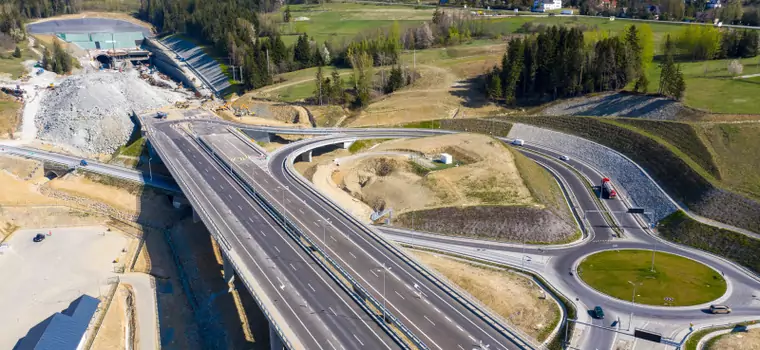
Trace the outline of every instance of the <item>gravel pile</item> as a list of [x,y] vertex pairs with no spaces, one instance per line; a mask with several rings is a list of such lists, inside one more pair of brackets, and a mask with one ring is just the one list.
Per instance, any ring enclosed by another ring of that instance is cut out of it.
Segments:
[[610,116],[633,117],[661,120],[675,120],[679,114],[685,111],[685,107],[680,103],[666,98],[624,93],[608,93],[595,96],[569,99],[552,105],[544,109],[540,114],[554,116],[576,115],[581,116]]
[[44,93],[35,120],[38,131],[37,135],[40,139],[67,145],[74,149],[87,154],[110,154],[126,143],[135,127],[130,115],[159,107],[187,98],[183,93],[153,87],[139,78],[136,70],[122,73],[107,71],[100,71],[93,73],[72,76],[66,79],[52,90]]
[[513,125],[508,137],[524,139],[527,144],[536,144],[561,151],[572,158],[585,162],[598,170],[610,178],[620,194],[630,200],[634,206],[645,208],[654,214],[648,218],[654,222],[661,220],[678,209],[645,173],[631,161],[609,148],[582,138],[532,126],[517,123]]

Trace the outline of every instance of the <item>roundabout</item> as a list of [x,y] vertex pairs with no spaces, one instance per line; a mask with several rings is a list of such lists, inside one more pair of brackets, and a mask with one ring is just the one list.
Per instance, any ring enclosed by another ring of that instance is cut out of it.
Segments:
[[722,297],[727,292],[727,282],[719,272],[701,263],[678,255],[648,250],[608,250],[589,255],[582,260],[577,268],[578,277],[590,287],[602,293],[615,298],[641,304],[657,306],[690,306],[708,303]]

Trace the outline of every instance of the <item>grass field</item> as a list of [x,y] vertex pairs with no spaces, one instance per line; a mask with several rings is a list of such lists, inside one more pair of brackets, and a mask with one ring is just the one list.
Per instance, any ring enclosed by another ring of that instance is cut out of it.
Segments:
[[[288,23],[281,23],[279,27],[283,37],[283,41],[288,45],[295,43],[300,33],[307,33],[321,43],[329,39],[336,40],[351,39],[361,32],[390,27],[394,21],[398,21],[401,28],[418,25],[432,18],[433,8],[417,8],[406,6],[341,3],[328,3],[320,5],[290,5],[291,12],[293,19],[300,17],[308,17],[308,21],[292,21]],[[279,13],[274,14],[281,20],[286,7],[282,7]]]
[[8,99],[0,98],[0,138],[6,137],[10,131],[15,131],[18,125],[19,119],[18,121],[17,114],[20,107],[21,109],[21,104],[9,98]]
[[40,59],[32,51],[27,48],[28,44],[25,40],[17,44],[21,48],[22,55],[19,59],[12,56],[13,51],[3,52],[0,56],[0,75],[6,74],[10,74],[12,79],[17,79],[26,73],[26,70],[23,65],[23,61],[32,59],[33,60]]
[[[760,113],[755,100],[760,94],[760,81],[756,79],[734,79],[728,72],[728,65],[731,60],[711,60],[713,61],[689,62],[681,62],[681,67],[686,83],[686,90],[684,103],[688,106],[714,113],[745,114],[756,114]],[[744,75],[760,73],[760,57],[739,60],[744,66]],[[648,87],[650,92],[657,92],[659,81],[659,68],[656,62],[650,66],[648,73],[650,83]]]
[[637,284],[635,302],[650,305],[666,305],[664,298],[674,298],[667,306],[685,306],[706,303],[718,298],[726,292],[726,281],[714,270],[697,262],[678,256],[660,252],[656,253],[654,266],[655,272],[651,272],[652,251],[636,250],[622,250],[620,251],[608,251],[594,254],[581,261],[578,273],[581,278],[592,287],[606,294],[622,300],[632,300],[633,287],[630,282]]

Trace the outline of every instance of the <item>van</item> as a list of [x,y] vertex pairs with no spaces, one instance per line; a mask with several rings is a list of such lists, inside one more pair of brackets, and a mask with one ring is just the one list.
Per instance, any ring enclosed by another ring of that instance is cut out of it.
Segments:
[[512,145],[523,146],[524,144],[524,140],[520,139],[515,139],[512,141]]
[[713,314],[727,314],[731,312],[732,311],[730,307],[725,305],[711,305],[710,308],[710,312]]
[[561,13],[563,15],[573,15],[573,10],[562,10]]

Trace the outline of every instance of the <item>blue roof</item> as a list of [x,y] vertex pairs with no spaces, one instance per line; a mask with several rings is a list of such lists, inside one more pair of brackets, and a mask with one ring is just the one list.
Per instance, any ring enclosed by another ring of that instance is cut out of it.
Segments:
[[67,309],[60,313],[55,314],[30,330],[27,334],[19,343],[15,350],[76,350],[100,302],[98,299],[87,295],[83,295],[73,301]]

